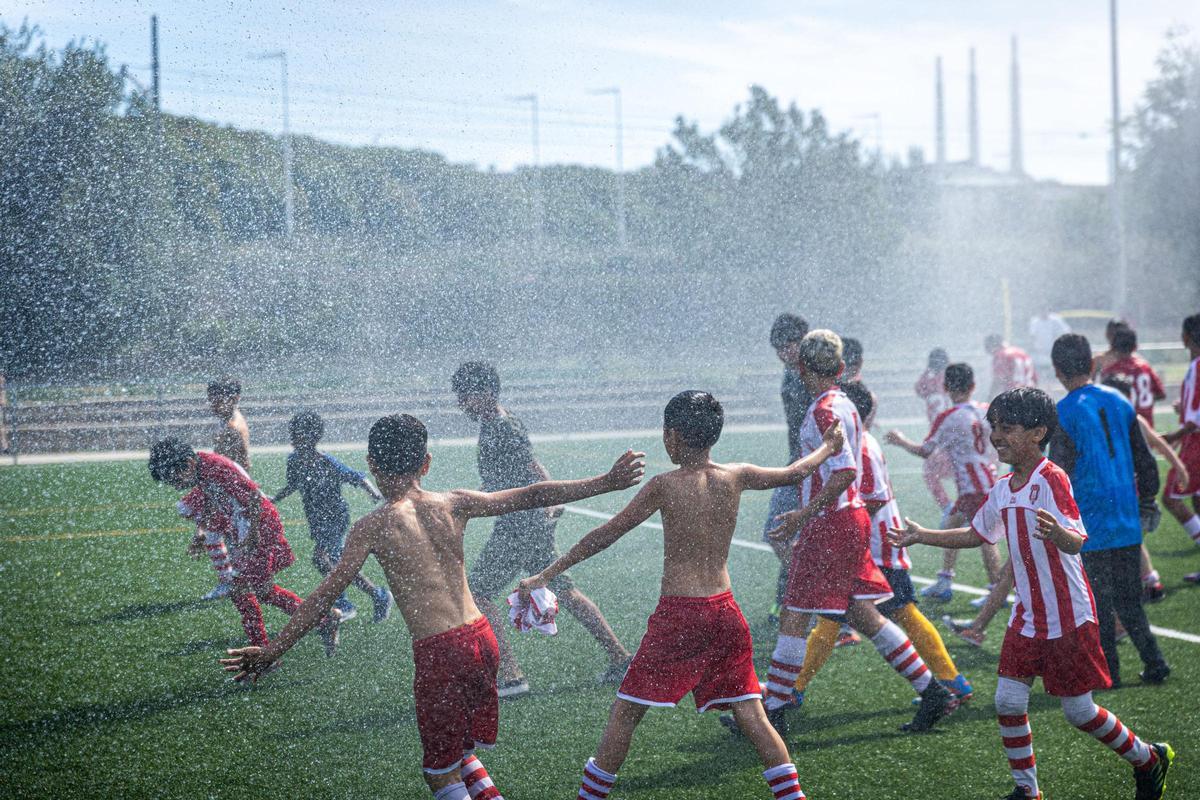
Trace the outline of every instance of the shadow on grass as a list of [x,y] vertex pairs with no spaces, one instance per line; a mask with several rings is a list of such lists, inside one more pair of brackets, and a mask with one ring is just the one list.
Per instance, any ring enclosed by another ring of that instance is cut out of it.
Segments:
[[197,599],[165,603],[156,603],[134,604],[106,615],[91,619],[73,621],[74,626],[89,626],[120,622],[132,622],[159,616],[191,611],[211,605],[211,603]]
[[177,650],[165,651],[159,654],[163,657],[183,657],[201,654],[211,654],[213,658],[226,657],[226,649],[244,647],[249,645],[245,637],[228,637],[224,639],[197,640],[182,644]]
[[289,741],[304,740],[342,734],[357,734],[384,731],[403,728],[411,730],[416,724],[415,711],[411,708],[397,708],[384,713],[369,714],[350,719],[346,718],[332,718],[328,723],[301,730],[295,729],[271,737],[280,741]]

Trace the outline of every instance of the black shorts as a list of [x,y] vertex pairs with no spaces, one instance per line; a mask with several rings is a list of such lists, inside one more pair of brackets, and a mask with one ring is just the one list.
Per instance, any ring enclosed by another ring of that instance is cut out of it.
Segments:
[[893,590],[893,597],[877,605],[879,612],[889,617],[894,613],[910,603],[917,604],[917,597],[908,571],[903,569],[879,568]]
[[[492,533],[475,563],[468,577],[468,585],[473,595],[480,598],[493,599],[502,592],[506,594],[515,588],[518,580],[541,571],[559,557],[554,536],[556,520],[550,519],[543,508],[504,515],[496,519]],[[563,572],[548,583],[551,590],[560,593],[574,588],[570,574]]]

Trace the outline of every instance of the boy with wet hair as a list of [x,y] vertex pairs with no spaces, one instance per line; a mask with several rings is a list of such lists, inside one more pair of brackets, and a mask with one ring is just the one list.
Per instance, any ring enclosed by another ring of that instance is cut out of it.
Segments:
[[[219,535],[226,535],[233,540],[232,563],[234,571],[229,594],[242,619],[242,625],[252,646],[266,646],[268,639],[259,601],[273,605],[290,615],[300,606],[300,597],[275,583],[273,576],[293,563],[294,558],[275,507],[243,469],[226,457],[210,452],[196,452],[180,438],[171,437],[155,443],[150,450],[149,471],[154,480],[187,492],[187,504],[203,504],[202,508],[191,508],[191,514]],[[335,612],[322,621],[320,632],[328,655],[332,655],[337,646],[339,613]]]
[[1137,333],[1131,327],[1123,326],[1115,330],[1111,339],[1111,352],[1117,357],[1100,369],[1100,377],[1102,382],[1110,378],[1123,378],[1131,384],[1131,391],[1127,395],[1138,414],[1152,426],[1154,425],[1154,408],[1156,401],[1164,399],[1166,395],[1160,376],[1146,360],[1136,353],[1138,342]]
[[[1181,336],[1184,347],[1188,349],[1191,361],[1181,386],[1181,397],[1178,408],[1181,427],[1163,436],[1170,444],[1177,445],[1180,458],[1187,467],[1190,480],[1184,482],[1176,469],[1168,473],[1166,490],[1162,502],[1196,544],[1200,546],[1200,313],[1188,317],[1183,321]],[[1186,575],[1184,580],[1200,584],[1200,573]],[[1190,509],[1186,502],[1190,498]]]
[[909,519],[889,535],[895,547],[925,544],[948,548],[966,548],[1007,538],[1018,599],[1001,650],[995,704],[1003,741],[1015,787],[1005,800],[1041,799],[1028,716],[1030,689],[1035,678],[1041,677],[1047,694],[1060,698],[1064,715],[1072,725],[1096,738],[1134,766],[1137,800],[1157,800],[1163,796],[1166,775],[1175,754],[1167,743],[1147,745],[1110,712],[1094,703],[1092,690],[1109,688],[1111,681],[1100,644],[1092,592],[1079,553],[1087,538],[1067,474],[1042,454],[1058,422],[1054,401],[1041,389],[1021,388],[1003,393],[991,402],[988,412],[992,442],[1002,460],[1013,466],[1013,472],[999,479],[969,526],[948,530],[925,529]]
[[[228,458],[248,472],[250,467],[249,450],[249,428],[238,406],[241,392],[240,380],[232,376],[225,376],[209,383],[207,387],[207,397],[212,413],[219,419],[213,434],[213,452]],[[218,584],[201,598],[204,600],[216,600],[227,596],[233,587],[230,578],[230,559],[226,543],[220,533],[208,527],[198,526],[196,535],[188,551],[196,555],[206,551],[218,576]]]
[[875,604],[893,597],[893,592],[871,556],[869,547],[871,523],[861,492],[863,424],[853,404],[836,385],[843,366],[841,339],[830,330],[815,330],[806,335],[799,348],[800,376],[815,399],[802,424],[801,441],[804,453],[813,453],[822,443],[823,437],[835,424],[841,427],[845,440],[839,452],[827,460],[801,484],[801,508],[781,515],[772,535],[782,540],[795,539],[787,591],[778,637],[767,676],[764,705],[773,724],[786,731],[785,711],[797,706],[791,691],[805,660],[809,625],[816,615],[844,620],[872,641],[880,655],[922,696],[921,704],[905,731],[927,731],[952,709],[951,694],[934,677],[903,631],[880,613]]
[[765,768],[764,776],[776,799],[798,800],[804,796],[784,743],[764,714],[749,628],[731,592],[727,561],[742,492],[795,484],[842,447],[842,432],[834,423],[811,454],[784,468],[764,468],[749,464],[719,464],[709,456],[723,429],[723,408],[707,391],[684,391],[673,397],[664,410],[663,442],[670,460],[678,469],[652,477],[629,504],[611,520],[590,532],[555,562],[518,585],[522,596],[549,584],[566,569],[606,549],[657,512],[662,514],[664,554],[660,601],[619,690],[595,756],[586,763],[578,800],[606,800],[628,753],[634,731],[650,706],[674,706],[690,691],[699,711],[729,708],[744,734],[753,742]]
[[[294,415],[288,424],[293,451],[287,458],[285,487],[271,498],[276,505],[291,494],[299,490],[314,546],[312,557],[313,565],[322,577],[327,576],[340,559],[350,521],[349,507],[341,495],[342,484],[358,486],[377,502],[383,498],[363,473],[351,469],[332,456],[317,451],[317,445],[324,433],[324,423],[319,413],[308,411]],[[376,586],[360,572],[352,581],[355,587],[369,596],[373,604],[373,622],[382,622],[389,616],[393,598],[386,586]],[[358,612],[344,593],[335,604],[344,622],[354,618]]]
[[496,679],[499,656],[494,632],[473,601],[464,569],[463,534],[469,520],[576,501],[637,485],[644,471],[643,454],[626,451],[606,474],[583,480],[538,482],[531,485],[492,492],[461,490],[434,493],[420,486],[431,465],[425,426],[414,416],[399,414],[381,418],[370,428],[367,463],[384,497],[384,504],[353,524],[339,563],[297,610],[291,621],[268,646],[231,650],[221,664],[239,680],[259,678],[326,613],[372,555],[377,559],[396,598],[396,604],[412,636],[415,668],[414,689],[417,725],[422,744],[424,779],[437,800],[498,800],[502,797],[474,752],[477,747],[489,748],[496,743],[498,719]]
[[[885,441],[921,458],[928,458],[938,451],[946,453],[953,467],[958,497],[943,518],[945,527],[955,527],[967,523],[986,499],[986,494],[995,481],[996,454],[989,442],[990,429],[986,417],[986,405],[971,401],[975,386],[973,369],[965,363],[957,363],[946,366],[944,380],[952,405],[933,420],[929,433],[922,444],[917,444],[897,430],[889,431]],[[941,602],[950,602],[958,551],[947,550],[936,582],[922,591],[922,596]],[[991,588],[1000,578],[1002,558],[997,547],[985,544],[982,549],[983,560]],[[978,607],[983,603],[972,601]]]
[[[469,581],[477,605],[488,618],[496,634],[500,650],[500,697],[518,697],[531,691],[505,635],[506,614],[498,608],[493,599],[512,584],[514,578],[536,572],[559,557],[555,541],[556,521],[562,510],[536,508],[499,516],[494,524],[492,533],[470,572]],[[464,414],[479,423],[478,466],[483,491],[489,492],[531,485],[549,479],[549,474],[535,456],[523,422],[499,405],[500,377],[491,363],[477,361],[461,364],[450,381]],[[576,587],[571,576],[563,574],[550,587],[558,597],[559,606],[570,612],[603,648],[609,660],[606,670],[597,677],[600,683],[619,683],[631,658],[594,602]]]

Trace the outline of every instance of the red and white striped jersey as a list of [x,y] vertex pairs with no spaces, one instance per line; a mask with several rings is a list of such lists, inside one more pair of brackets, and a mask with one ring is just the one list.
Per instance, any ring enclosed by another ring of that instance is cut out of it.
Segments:
[[[1181,424],[1193,423],[1200,426],[1200,357],[1191,362],[1181,386],[1180,418]],[[1200,435],[1200,433],[1194,433],[1190,435]]]
[[1129,381],[1132,388],[1131,402],[1138,414],[1142,416],[1153,426],[1154,422],[1154,401],[1165,398],[1166,394],[1160,377],[1146,360],[1135,353],[1111,362],[1101,369],[1101,378],[1119,377]]
[[871,529],[870,548],[873,561],[880,567],[891,569],[911,569],[911,564],[905,548],[897,548],[889,544],[886,537],[889,527],[900,527],[901,521],[899,510],[890,479],[883,451],[877,439],[868,431],[864,431],[862,467],[860,474],[860,493],[864,502],[876,501],[885,503],[871,516]]
[[214,507],[205,512],[229,517],[235,529],[238,543],[248,534],[250,521],[247,515],[247,509],[255,496],[260,497],[264,510],[271,502],[263,496],[258,486],[241,466],[224,456],[209,452],[197,452],[197,469],[198,485],[207,500]]
[[828,511],[851,507],[862,507],[863,503],[859,495],[859,482],[861,471],[863,426],[853,404],[839,388],[832,387],[815,399],[807,412],[801,425],[799,435],[803,458],[821,447],[824,433],[833,425],[835,420],[840,420],[844,436],[843,448],[824,462],[819,468],[800,484],[801,507],[807,506],[829,481],[834,473],[849,470],[855,473],[855,480],[838,498],[836,504],[817,512],[819,517]]
[[938,416],[934,421],[921,450],[928,455],[939,449],[945,451],[952,462],[957,489],[960,495],[986,493],[995,483],[997,456],[990,440],[991,428],[986,418],[987,406],[981,403],[965,402],[953,406]]
[[1026,483],[1019,487],[1012,485],[1012,473],[1000,478],[971,523],[972,529],[985,541],[996,544],[1003,534],[1007,540],[1018,599],[1008,625],[1027,638],[1052,639],[1069,634],[1084,623],[1097,621],[1093,596],[1079,554],[1066,554],[1050,542],[1036,537],[1038,509],[1046,509],[1065,528],[1086,536],[1067,473],[1044,457]]
[[1012,345],[1006,344],[996,350],[993,356],[993,382],[999,384],[1001,392],[1024,386],[1037,387],[1036,371],[1031,357],[1022,349]]
[[950,407],[952,403],[944,388],[944,371],[927,369],[920,376],[914,387],[915,393],[924,401],[928,420],[932,422],[937,416]]

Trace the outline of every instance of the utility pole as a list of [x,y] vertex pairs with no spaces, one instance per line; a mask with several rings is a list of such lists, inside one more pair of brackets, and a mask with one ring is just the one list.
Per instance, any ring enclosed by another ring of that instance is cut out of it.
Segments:
[[160,76],[159,44],[157,15],[151,15],[151,58],[152,80],[152,98],[154,109],[156,113],[161,111]]
[[975,50],[972,46],[969,51],[969,156],[968,160],[971,166],[980,166],[980,133],[978,109],[978,97],[975,61]]
[[1017,38],[1014,34],[1011,39],[1011,50],[1010,101],[1011,105],[1010,134],[1010,172],[1016,176],[1024,176],[1023,145],[1023,140],[1021,114],[1020,81]]
[[937,55],[935,64],[935,163],[939,168],[944,167],[946,160],[946,144],[945,111],[942,68],[942,57]]
[[621,91],[619,86],[592,90],[587,94],[596,95],[612,95],[614,99],[615,125],[615,203],[617,235],[619,249],[623,251],[627,248],[627,228],[623,171],[623,119],[622,114]]
[[263,53],[252,57],[255,60],[279,60],[281,67],[282,121],[282,134],[281,145],[283,164],[283,183],[285,226],[285,235],[288,240],[293,239],[294,225],[293,171],[289,124],[288,85],[287,56],[284,50]]
[[1126,312],[1127,257],[1125,247],[1121,167],[1121,122],[1118,77],[1118,53],[1117,0],[1110,0],[1111,87],[1112,119],[1111,208],[1116,260],[1113,293],[1113,312],[1120,316]]
[[540,245],[543,233],[543,218],[544,212],[542,194],[540,167],[539,121],[538,114],[538,96],[535,92],[523,95],[510,97],[511,101],[519,103],[529,102],[531,109],[532,151],[533,159],[532,182],[533,187],[534,219],[534,233],[540,249]]

